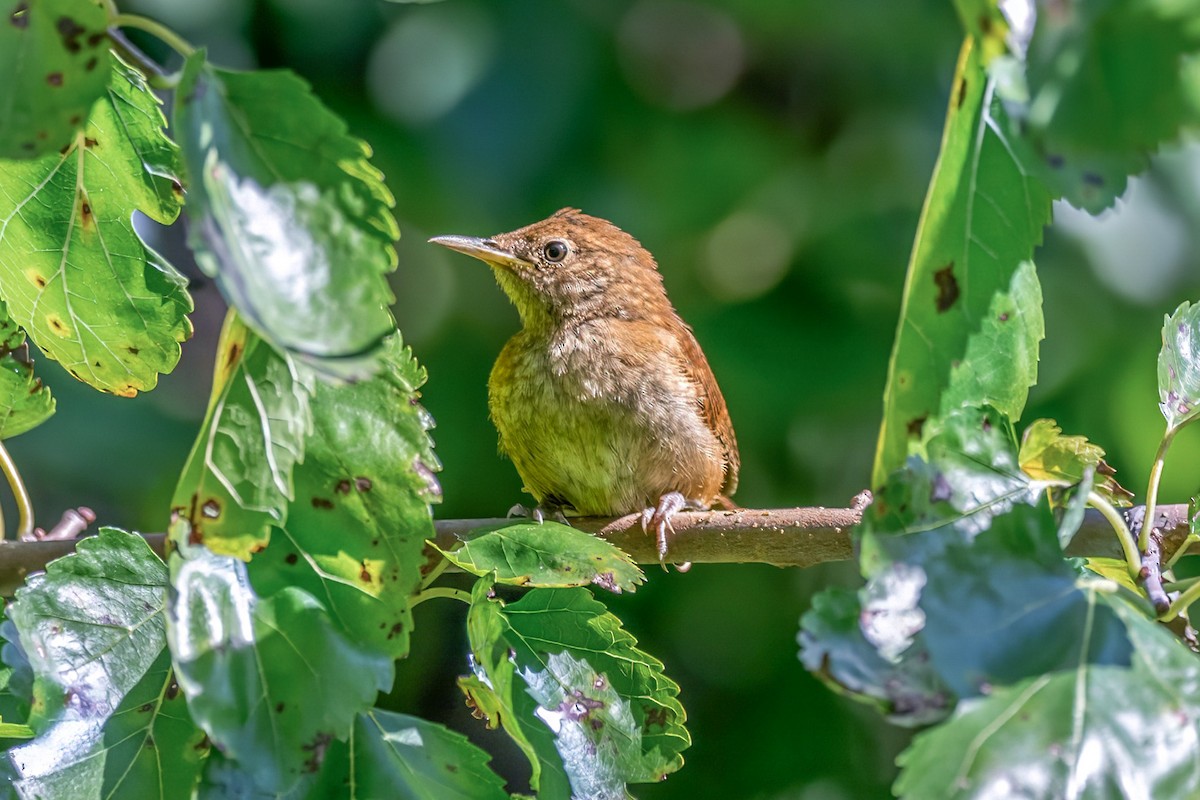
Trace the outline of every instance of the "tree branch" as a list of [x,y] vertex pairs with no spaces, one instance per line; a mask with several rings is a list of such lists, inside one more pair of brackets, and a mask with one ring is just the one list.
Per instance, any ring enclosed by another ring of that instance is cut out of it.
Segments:
[[[804,567],[826,562],[846,560],[853,557],[850,530],[860,519],[861,509],[809,507],[788,509],[682,512],[671,520],[675,531],[669,554],[671,561],[700,563],[764,563],[782,567]],[[5,542],[0,542],[0,596],[11,596],[30,573],[43,569],[49,561],[73,552],[76,541]],[[601,536],[629,553],[640,564],[658,564],[654,537],[643,532],[638,514],[617,518],[571,518],[573,527]],[[1067,550],[1067,555],[1122,558],[1122,550],[1109,522],[1097,511],[1089,509],[1082,526]],[[1187,505],[1158,506],[1156,513],[1161,523],[1163,555],[1168,559],[1187,537]],[[446,549],[475,528],[506,522],[502,519],[435,520],[437,544]],[[145,539],[159,555],[163,555],[164,534],[144,534]]]

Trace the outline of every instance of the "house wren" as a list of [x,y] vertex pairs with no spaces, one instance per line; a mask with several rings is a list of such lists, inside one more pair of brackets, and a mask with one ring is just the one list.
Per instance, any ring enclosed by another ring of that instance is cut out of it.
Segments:
[[682,321],[668,299],[654,258],[638,241],[609,222],[568,208],[530,226],[489,238],[439,236],[430,241],[485,261],[520,314],[522,328],[503,348],[489,379],[489,405],[502,452],[511,458],[529,493],[538,501],[537,518],[545,511],[582,515],[618,516],[641,511],[643,527],[655,532],[660,559],[665,557],[673,513],[685,508],[705,510],[735,492],[740,462],[733,429],[721,392],[691,329]]

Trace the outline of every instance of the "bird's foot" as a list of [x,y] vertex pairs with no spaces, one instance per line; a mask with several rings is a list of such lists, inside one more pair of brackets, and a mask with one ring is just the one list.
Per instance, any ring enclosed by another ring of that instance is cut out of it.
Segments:
[[525,517],[539,524],[543,523],[547,516],[552,520],[564,524],[569,524],[561,506],[541,504],[531,508],[519,503],[509,509],[505,518]]
[[[644,509],[641,515],[642,530],[647,533],[654,532],[660,563],[665,567],[670,537],[676,533],[670,521],[676,512],[687,509],[704,509],[700,505],[687,499],[680,492],[674,491],[662,495],[657,506]],[[691,566],[690,561],[674,565],[679,572],[687,572]]]

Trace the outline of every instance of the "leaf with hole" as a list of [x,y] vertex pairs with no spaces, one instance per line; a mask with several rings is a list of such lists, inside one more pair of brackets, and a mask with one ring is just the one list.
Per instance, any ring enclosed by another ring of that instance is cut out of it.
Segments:
[[468,573],[480,576],[492,576],[497,583],[533,587],[566,587],[595,585],[613,592],[634,591],[644,580],[644,574],[623,551],[598,537],[557,522],[546,521],[542,523],[507,523],[474,529],[462,545],[450,551],[439,549],[449,561]]

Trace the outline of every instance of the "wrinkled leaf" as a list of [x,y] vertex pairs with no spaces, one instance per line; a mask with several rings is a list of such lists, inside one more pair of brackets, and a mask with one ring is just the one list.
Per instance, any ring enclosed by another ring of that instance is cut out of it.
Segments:
[[0,661],[3,665],[0,669],[0,718],[13,722],[23,722],[29,718],[32,703],[34,676],[27,657],[22,649],[19,634],[11,619],[6,617],[0,624]]
[[10,438],[38,426],[54,413],[55,402],[48,388],[43,385],[40,379],[34,377],[33,361],[30,356],[25,334],[8,315],[5,304],[0,300],[0,439]]
[[864,614],[859,594],[851,590],[834,587],[823,591],[813,597],[812,606],[801,619],[800,658],[804,666],[831,688],[854,699],[873,704],[891,723],[908,726],[926,725],[945,717],[953,708],[954,696],[928,664],[928,655],[923,645],[911,640],[905,650],[885,659],[878,647],[864,637],[861,625]]
[[233,558],[191,551],[174,578],[177,595],[171,606],[168,629],[180,686],[186,695],[192,716],[224,754],[238,761],[251,775],[258,788],[268,792],[287,792],[305,775],[319,770],[331,740],[347,736],[358,712],[372,705],[377,693],[389,689],[393,678],[393,661],[345,638],[332,624],[325,609],[306,591],[288,587],[270,597],[259,598],[250,587],[243,563]]
[[621,697],[609,683],[606,676],[593,670],[587,661],[576,659],[566,652],[547,656],[544,670],[526,669],[521,672],[528,692],[538,704],[536,716],[554,732],[556,748],[571,782],[573,797],[620,798],[627,796],[626,785],[633,764],[638,773],[645,775],[665,774],[668,766],[661,751],[643,754],[641,730],[631,713],[629,701]]
[[1131,667],[1098,666],[1082,662],[1065,671],[1033,676],[1012,686],[997,687],[991,695],[962,703],[953,719],[922,734],[897,760],[903,769],[894,791],[903,798],[1085,797],[1091,800],[1196,796],[1200,789],[1200,763],[1195,757],[1200,730],[1200,660],[1167,632],[1123,602],[1099,596],[1124,623],[1135,647]]
[[396,659],[407,654],[412,621],[409,599],[419,584],[426,540],[435,534],[429,504],[440,500],[440,488],[433,472],[440,468],[427,430],[434,424],[417,399],[426,374],[397,335],[389,340],[382,358],[383,371],[372,378],[352,384],[317,383],[312,403],[313,430],[305,446],[305,460],[294,469],[296,502],[289,506],[285,526],[273,533],[270,546],[250,562],[249,573],[257,591],[265,597],[291,584],[323,599],[333,621],[355,642],[372,645]]
[[179,543],[202,544],[214,552],[246,559],[266,545],[272,525],[286,523],[289,502],[293,495],[293,466],[303,458],[306,438],[311,430],[310,396],[315,382],[312,376],[245,327],[233,311],[227,318],[218,343],[216,371],[207,415],[176,488],[172,504],[173,520],[171,535]]
[[264,339],[328,373],[360,376],[370,372],[384,338],[395,329],[388,307],[393,299],[384,275],[396,266],[393,242],[400,234],[390,210],[395,202],[368,158],[371,150],[365,143],[348,135],[345,123],[319,102],[302,80],[287,71],[234,72],[213,68],[199,51],[186,61],[175,114],[189,175],[189,214],[194,221],[192,242],[200,264],[215,279],[230,302]]
[[111,61],[106,33],[107,15],[103,7],[89,0],[9,0],[0,19],[0,74],[5,76],[0,89],[0,158],[31,158],[60,150],[82,124],[93,104],[105,92]]
[[[575,762],[565,762],[559,754],[554,729],[536,710],[540,707],[530,694],[528,675],[547,671],[550,656],[568,654],[577,661],[587,661],[589,675],[603,675],[608,685],[628,706],[641,737],[640,758],[602,766],[613,769],[624,783],[655,781],[678,769],[690,738],[684,726],[685,714],[677,699],[678,686],[662,673],[662,663],[635,647],[636,642],[586,589],[534,589],[510,605],[487,597],[491,583],[481,579],[475,589],[467,624],[477,679],[465,686],[479,711],[492,711],[529,758],[534,768],[533,785],[548,797],[565,791],[563,774],[573,787],[589,780],[589,776],[572,772]],[[563,685],[567,693],[595,691],[593,685]]]
[[462,545],[453,551],[439,550],[460,569],[478,576],[492,576],[497,583],[521,586],[552,587],[569,587],[593,584],[613,592],[634,591],[644,580],[644,575],[625,553],[603,539],[560,523],[546,521],[542,523],[508,523],[476,529]]
[[7,163],[0,172],[0,289],[10,316],[48,356],[60,362],[73,376],[101,390],[128,397],[155,387],[159,373],[171,371],[179,359],[180,343],[192,334],[186,314],[193,309],[184,278],[143,242],[133,227],[132,215],[137,210],[159,223],[168,224],[179,214],[181,195],[177,174],[177,148],[163,133],[164,120],[158,102],[138,73],[116,61],[105,96],[96,102],[86,124],[63,150],[33,160]]
[[16,787],[24,797],[84,796],[125,796],[171,798],[187,794],[198,771],[203,751],[202,734],[190,720],[171,676],[171,662],[165,646],[166,567],[140,537],[105,527],[96,538],[81,539],[75,553],[48,564],[45,574],[31,577],[9,610],[34,676],[34,708],[30,723],[39,736],[9,752]]
[[1162,346],[1158,359],[1158,382],[1160,401],[1159,407],[1167,422],[1168,429],[1177,429],[1193,420],[1200,411],[1200,306],[1185,301],[1173,314],[1165,318],[1162,333]]
[[1089,468],[1101,477],[1092,487],[1102,496],[1119,506],[1130,506],[1133,495],[1115,480],[1115,471],[1104,460],[1105,450],[1082,436],[1065,436],[1054,420],[1040,419],[1033,422],[1023,435],[1018,460],[1024,473],[1035,480],[1069,486],[1082,483]]
[[[1014,276],[1041,240],[1043,227],[1050,221],[1050,197],[1038,181],[1026,173],[1014,150],[1014,139],[1005,110],[995,95],[995,80],[985,73],[978,48],[969,37],[960,57],[953,84],[942,147],[925,203],[909,265],[900,322],[889,368],[882,425],[871,484],[881,486],[891,471],[903,465],[911,443],[921,440],[924,423],[942,409],[943,395],[951,384],[954,367],[971,352],[973,336],[985,339],[974,346],[977,353],[988,350],[998,319],[990,319],[997,296],[1007,294],[1014,303],[1009,317],[1032,335],[1041,330],[1034,320],[1041,312],[1026,305],[1036,294],[1023,290],[1014,294]],[[1004,398],[1003,412],[1016,419],[1022,410],[1034,360],[1026,357],[1017,384],[994,390],[992,384],[975,389],[992,398]],[[984,402],[986,397],[969,398],[964,391],[956,402]],[[1036,353],[1036,342],[1024,342],[1022,353]],[[996,373],[996,381],[1012,379],[1004,373]]]

